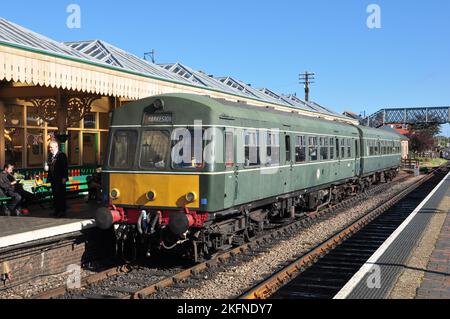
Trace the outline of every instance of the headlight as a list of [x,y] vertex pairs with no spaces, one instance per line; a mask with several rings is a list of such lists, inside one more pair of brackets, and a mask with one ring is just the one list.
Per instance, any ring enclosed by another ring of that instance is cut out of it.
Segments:
[[186,194],[186,197],[185,197],[188,202],[194,202],[197,198],[197,194],[193,192],[190,192]]
[[113,199],[116,199],[120,197],[120,191],[117,189],[112,189],[110,193],[110,197]]
[[150,191],[146,194],[146,198],[150,201],[154,201],[156,198],[156,192],[152,190],[153,191]]

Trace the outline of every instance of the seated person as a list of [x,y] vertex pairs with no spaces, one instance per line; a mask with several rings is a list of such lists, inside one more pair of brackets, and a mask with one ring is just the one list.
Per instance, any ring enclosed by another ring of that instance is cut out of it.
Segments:
[[22,216],[21,208],[22,196],[18,193],[17,193],[15,189],[17,182],[12,175],[14,166],[10,164],[6,164],[3,171],[0,174],[0,187],[5,195],[11,198],[7,206],[10,212],[18,216]]
[[[9,216],[10,214],[9,209],[5,206],[0,204],[1,205],[0,210],[0,215],[4,215]],[[4,198],[8,198],[8,197],[0,188],[0,199]]]
[[89,190],[89,194],[88,201],[91,200],[95,200],[98,202],[100,202],[102,198],[101,190],[101,170],[97,168],[97,172],[92,175],[93,176],[88,176],[86,179],[88,186]]

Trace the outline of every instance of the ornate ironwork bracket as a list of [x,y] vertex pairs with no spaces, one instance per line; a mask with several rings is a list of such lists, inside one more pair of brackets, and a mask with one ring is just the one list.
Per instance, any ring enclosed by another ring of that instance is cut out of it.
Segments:
[[87,114],[91,112],[92,103],[96,100],[101,98],[101,96],[72,95],[71,95],[61,95],[59,106],[57,98],[30,98],[25,101],[31,102],[36,109],[37,117],[42,120],[48,123],[57,120],[59,107],[66,108],[67,112],[66,121],[66,128],[78,123],[85,118]]

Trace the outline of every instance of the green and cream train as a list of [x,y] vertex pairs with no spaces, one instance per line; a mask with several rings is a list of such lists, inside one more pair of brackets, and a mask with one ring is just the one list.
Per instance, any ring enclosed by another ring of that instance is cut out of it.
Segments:
[[119,107],[113,113],[103,173],[103,192],[109,195],[109,206],[98,210],[96,216],[97,227],[107,229],[114,225],[120,254],[127,260],[141,253],[150,256],[157,251],[170,250],[199,260],[217,252],[250,239],[271,223],[298,217],[305,213],[336,203],[377,183],[392,180],[397,174],[401,160],[401,136],[385,131],[290,113],[191,94],[167,94],[144,99]]

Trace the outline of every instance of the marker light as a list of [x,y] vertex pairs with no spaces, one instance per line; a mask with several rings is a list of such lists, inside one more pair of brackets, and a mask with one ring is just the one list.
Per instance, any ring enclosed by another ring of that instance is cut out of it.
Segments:
[[186,194],[186,197],[185,197],[188,202],[194,202],[197,198],[197,194],[193,192],[190,192]]
[[146,198],[150,201],[154,201],[156,198],[156,192],[152,190],[150,191],[146,194]]
[[117,189],[115,188],[111,190],[110,195],[112,199],[116,199],[120,197],[120,191]]

